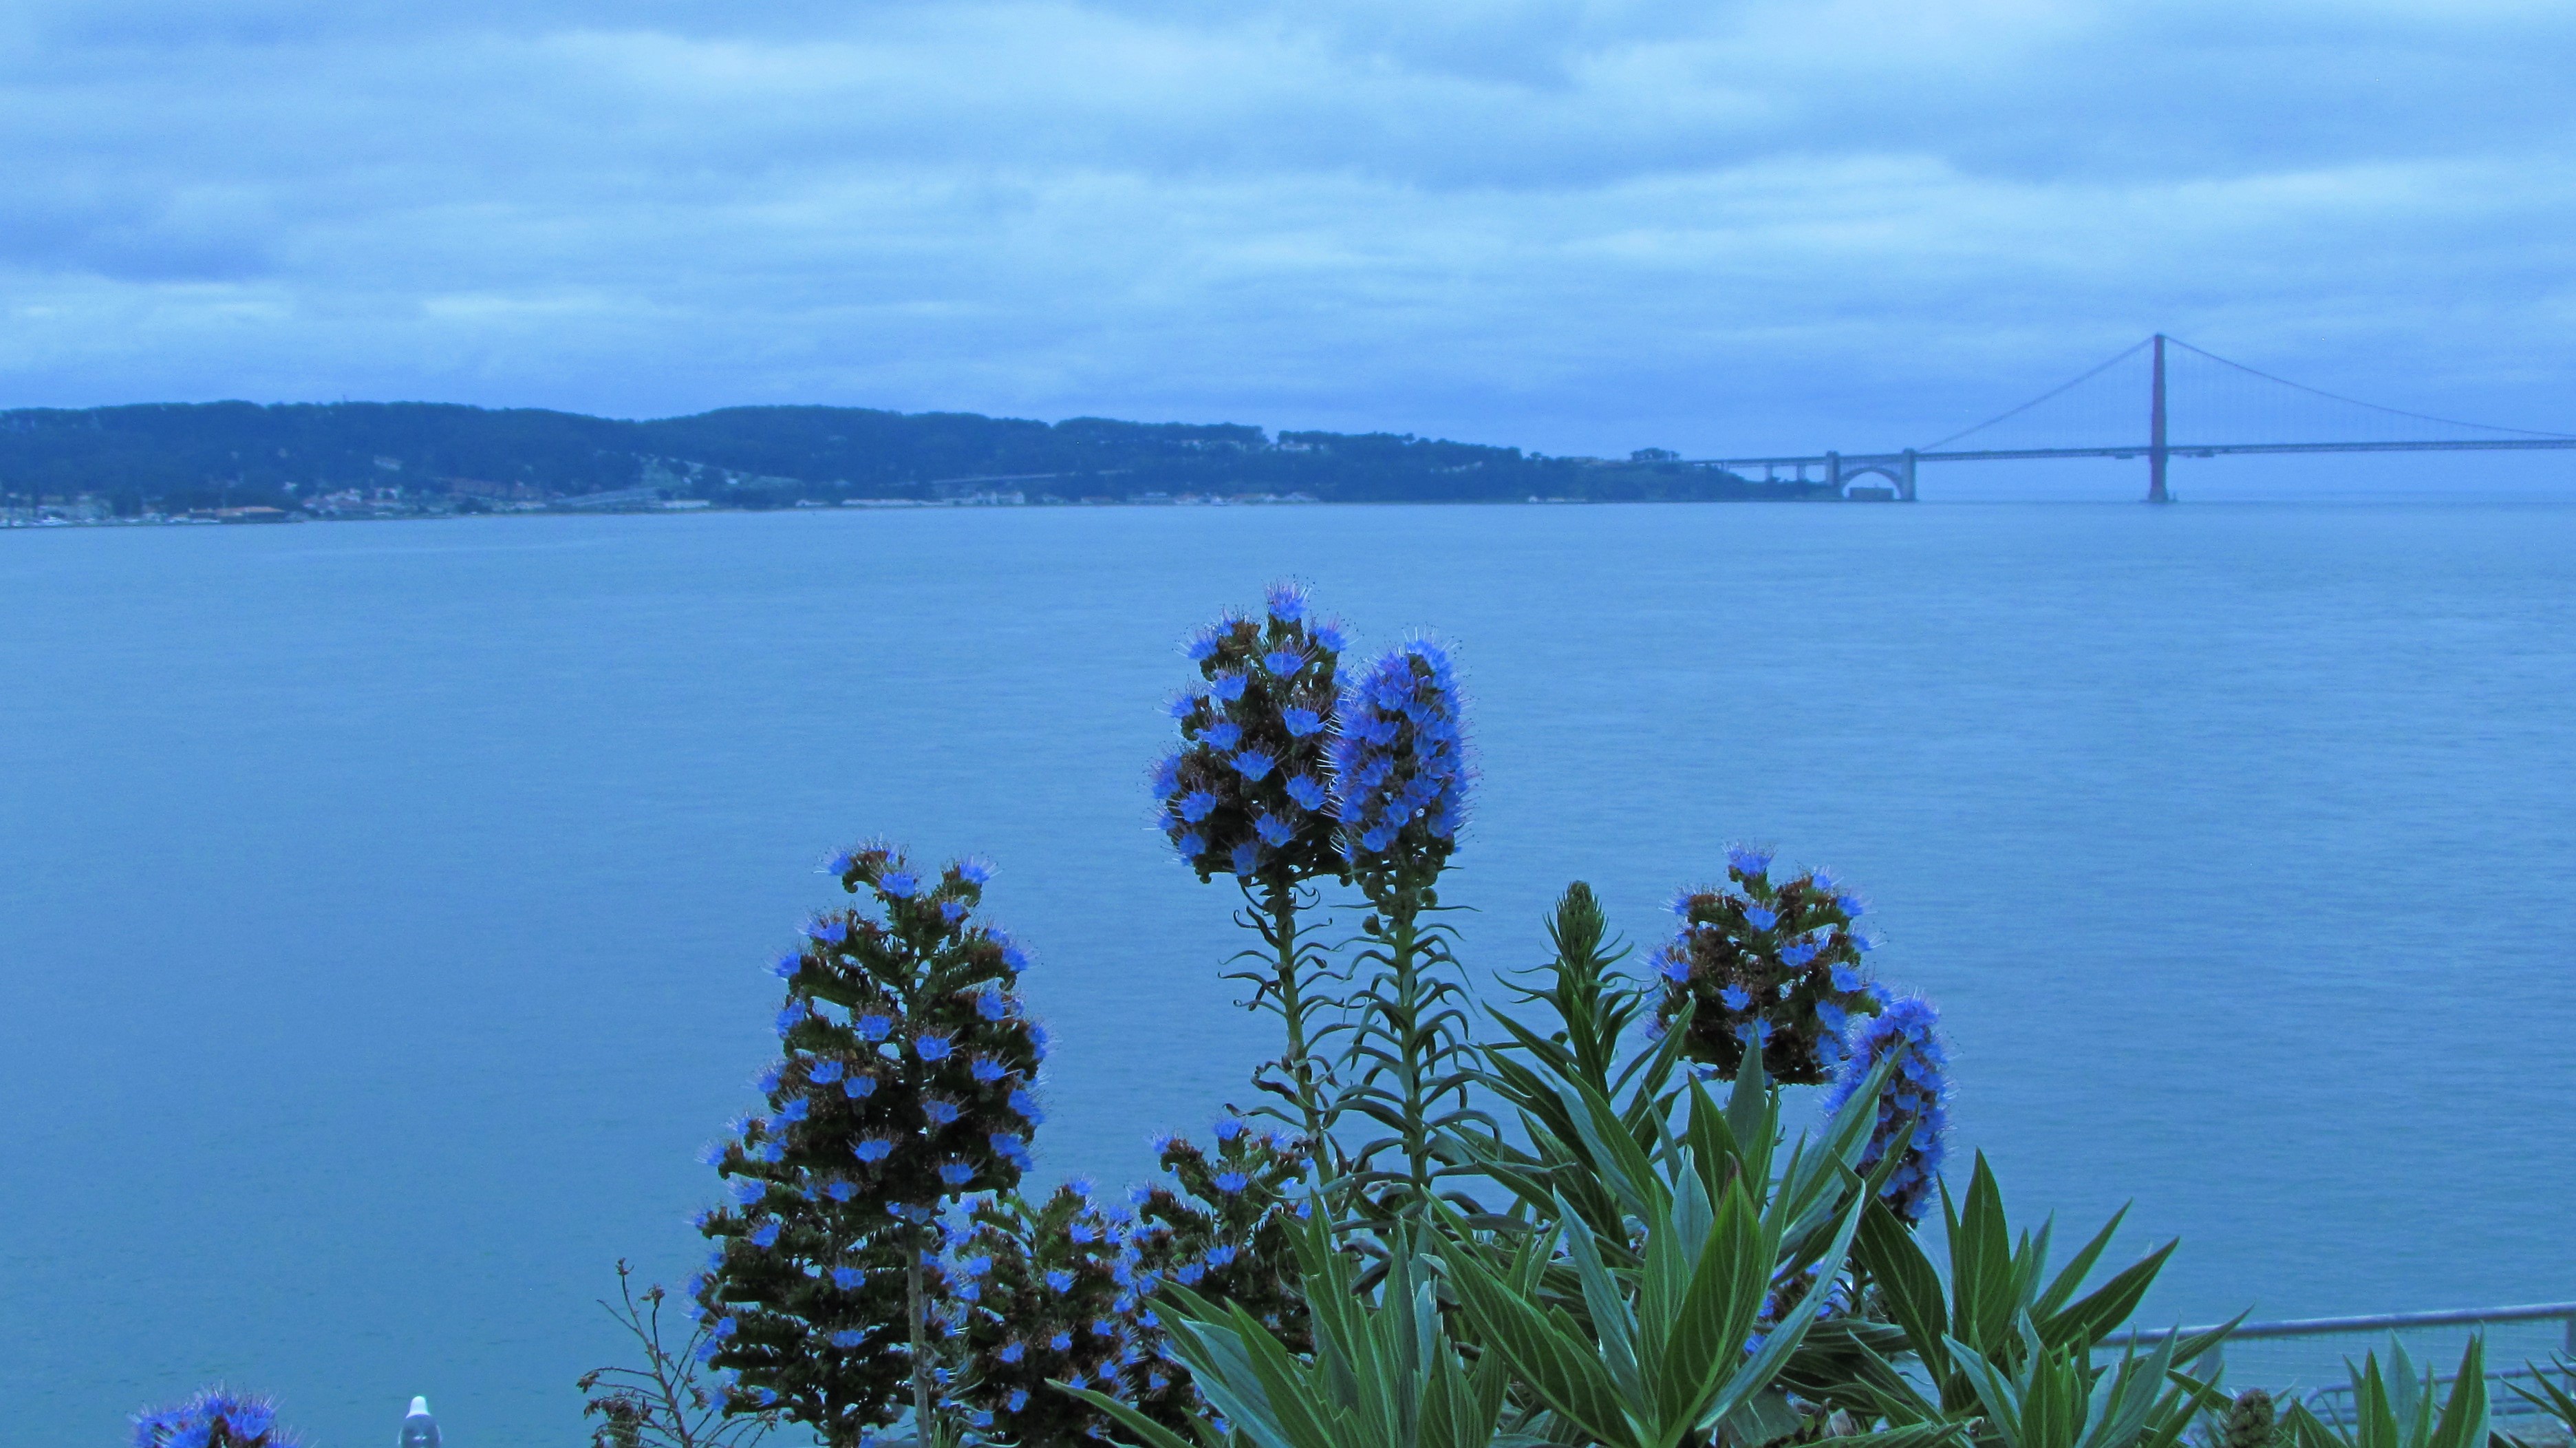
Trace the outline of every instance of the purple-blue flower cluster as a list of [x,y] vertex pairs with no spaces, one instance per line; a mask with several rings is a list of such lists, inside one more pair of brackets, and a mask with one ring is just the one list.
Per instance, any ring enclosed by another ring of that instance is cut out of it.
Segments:
[[[836,856],[844,887],[874,907],[832,912],[805,928],[800,952],[779,964],[789,997],[777,1020],[782,1057],[760,1075],[766,1108],[742,1120],[715,1160],[731,1184],[732,1204],[701,1217],[701,1231],[718,1243],[714,1264],[694,1295],[710,1331],[708,1363],[733,1375],[731,1393],[746,1407],[772,1407],[835,1438],[895,1420],[910,1373],[906,1263],[947,1203],[969,1192],[1009,1190],[1029,1167],[1044,1036],[1015,993],[1026,953],[979,916],[992,866],[970,858],[932,874],[881,843]],[[946,1337],[950,1301],[933,1302],[932,1338]]]
[[1358,872],[1408,871],[1435,875],[1453,848],[1464,817],[1472,774],[1466,758],[1461,701],[1451,660],[1438,644],[1418,638],[1389,651],[1344,692],[1331,756],[1332,786],[1344,854]]
[[1847,1037],[1845,1060],[1824,1105],[1828,1112],[1840,1109],[1881,1060],[1892,1056],[1896,1062],[1879,1096],[1875,1124],[1858,1168],[1865,1174],[1878,1166],[1900,1134],[1908,1134],[1900,1160],[1882,1191],[1882,1198],[1909,1227],[1921,1221],[1935,1195],[1947,1140],[1948,1056],[1938,1032],[1938,1012],[1918,995],[1892,998],[1878,1014],[1854,1024]]
[[1681,920],[1675,935],[1649,957],[1662,986],[1656,1019],[1667,1027],[1687,1013],[1685,1053],[1729,1080],[1738,1073],[1749,1045],[1759,1047],[1767,1075],[1783,1084],[1820,1084],[1833,1078],[1849,1025],[1879,1010],[1885,992],[1865,975],[1862,958],[1872,943],[1853,924],[1858,901],[1825,870],[1773,879],[1774,856],[1769,850],[1740,846],[1730,849],[1727,884],[1679,892],[1670,907]]
[[1261,618],[1229,613],[1191,638],[1184,650],[1199,669],[1201,682],[1174,700],[1169,711],[1180,727],[1182,743],[1150,771],[1159,827],[1183,860],[1204,878],[1227,872],[1244,879],[1289,882],[1342,872],[1328,801],[1326,746],[1336,720],[1339,653],[1345,642],[1338,626],[1318,621],[1303,586],[1285,582],[1271,587]]
[[221,1387],[203,1389],[176,1406],[133,1416],[133,1448],[296,1448],[300,1441],[278,1427],[273,1400],[263,1397],[235,1393]]
[[1156,1141],[1171,1183],[1134,1189],[1127,1204],[1105,1208],[1078,1182],[1033,1210],[1002,1199],[977,1208],[975,1229],[945,1268],[951,1286],[971,1278],[975,1292],[962,1324],[969,1399],[1010,1442],[1075,1442],[1112,1432],[1108,1417],[1045,1385],[1080,1381],[1182,1432],[1207,1413],[1152,1303],[1173,1282],[1209,1300],[1239,1305],[1302,1346],[1304,1318],[1293,1294],[1295,1261],[1283,1224],[1297,1212],[1307,1161],[1301,1143],[1230,1117],[1216,1124],[1217,1149],[1208,1153],[1174,1137]]

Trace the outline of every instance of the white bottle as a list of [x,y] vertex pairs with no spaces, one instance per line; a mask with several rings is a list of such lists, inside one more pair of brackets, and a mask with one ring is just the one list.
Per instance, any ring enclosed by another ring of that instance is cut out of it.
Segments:
[[402,1426],[398,1448],[441,1448],[440,1432],[423,1396],[415,1396]]

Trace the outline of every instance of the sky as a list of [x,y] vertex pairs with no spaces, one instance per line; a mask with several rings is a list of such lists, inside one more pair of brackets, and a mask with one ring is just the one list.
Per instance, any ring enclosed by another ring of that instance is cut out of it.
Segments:
[[623,0],[15,0],[0,19],[0,407],[159,400],[440,400],[644,417],[760,402],[1416,432],[1583,455],[1665,445],[1692,455],[1917,445],[2029,397],[2158,330],[2314,386],[2440,414],[2575,432],[2576,8],[2560,3],[2016,3],[2012,0],[1281,0],[1217,4]]

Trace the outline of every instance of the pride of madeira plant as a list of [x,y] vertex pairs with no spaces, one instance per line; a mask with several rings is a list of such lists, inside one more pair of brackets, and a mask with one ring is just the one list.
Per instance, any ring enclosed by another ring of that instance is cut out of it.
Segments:
[[733,1183],[732,1203],[701,1218],[700,1229],[719,1246],[694,1292],[710,1322],[709,1365],[734,1375],[733,1406],[803,1422],[837,1448],[893,1421],[907,1407],[925,1435],[937,1427],[939,1344],[951,1326],[954,1290],[931,1262],[943,1207],[968,1193],[1011,1190],[1030,1161],[1028,1138],[1041,1115],[1032,1092],[1046,1043],[1012,991],[1027,955],[1002,932],[975,916],[991,867],[966,859],[928,878],[892,846],[871,843],[832,862],[846,891],[868,893],[875,908],[831,911],[806,926],[804,946],[777,962],[788,993],[777,1022],[783,1055],[761,1077],[768,1110],[745,1120],[714,1162]]
[[1300,934],[1300,913],[1315,904],[1310,881],[1350,874],[1339,847],[1327,749],[1340,732],[1339,658],[1348,638],[1338,621],[1317,619],[1305,588],[1284,581],[1270,588],[1261,620],[1231,612],[1191,636],[1184,650],[1201,673],[1201,683],[1173,698],[1168,710],[1179,725],[1182,745],[1157,762],[1151,773],[1161,827],[1181,859],[1204,880],[1231,875],[1246,900],[1239,920],[1258,934],[1264,948],[1244,953],[1253,967],[1231,976],[1252,986],[1250,1005],[1274,1010],[1285,1028],[1283,1054],[1255,1075],[1259,1088],[1289,1104],[1283,1116],[1316,1150],[1331,1150],[1323,1060],[1318,1053],[1326,1012],[1338,1003],[1315,989],[1327,966],[1319,949]]
[[134,1448],[299,1448],[300,1441],[278,1425],[273,1400],[214,1387],[201,1390],[180,1404],[164,1409],[139,1413],[132,1419]]
[[[1933,1009],[1866,976],[1860,899],[1824,871],[1777,871],[1768,849],[1731,850],[1724,885],[1682,892],[1679,929],[1634,981],[1590,887],[1569,886],[1546,923],[1555,958],[1519,990],[1530,1020],[1479,1007],[1440,899],[1473,784],[1457,670],[1441,646],[1416,638],[1346,674],[1347,635],[1296,584],[1277,585],[1259,615],[1227,614],[1185,644],[1199,679],[1169,706],[1181,738],[1151,770],[1157,828],[1201,880],[1231,877],[1257,940],[1232,976],[1282,1022],[1282,1053],[1254,1070],[1260,1109],[1217,1122],[1213,1148],[1159,1141],[1167,1181],[1106,1201],[1083,1181],[1025,1198],[1044,1038],[1011,991],[1026,956],[978,914],[989,869],[969,860],[928,878],[883,844],[839,858],[833,871],[870,906],[822,916],[778,968],[789,989],[764,1103],[714,1155],[733,1202],[701,1219],[717,1253],[693,1289],[728,1412],[800,1421],[840,1448],[908,1417],[917,1440],[1044,1448],[1111,1439],[1169,1448],[1479,1448],[1540,1443],[1628,1448],[2174,1448],[2184,1424],[2229,1401],[2173,1370],[2215,1338],[2108,1365],[2093,1351],[2131,1314],[2171,1247],[2084,1289],[2112,1227],[2051,1272],[2046,1228],[2014,1240],[1982,1159],[1961,1207],[1942,1184],[1949,1069]],[[1824,1127],[1783,1150],[1782,1086],[1826,1086]],[[1937,1200],[1949,1238],[1944,1271],[1913,1237]],[[1356,938],[1329,944],[1316,921],[1328,903],[1358,915]]]

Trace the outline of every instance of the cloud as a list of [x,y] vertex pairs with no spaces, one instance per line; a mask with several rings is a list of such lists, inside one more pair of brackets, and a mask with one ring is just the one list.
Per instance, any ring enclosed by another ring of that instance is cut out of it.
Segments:
[[2547,424],[2568,384],[2571,14],[2542,6],[1777,3],[1124,3],[227,5],[35,0],[0,29],[0,380],[21,404],[196,398],[418,397],[648,415],[764,400],[1407,429],[1570,451],[1878,446],[1917,441],[2026,395],[2157,328],[2325,386],[2414,406]]

